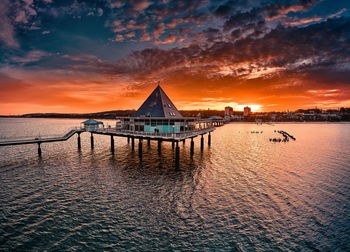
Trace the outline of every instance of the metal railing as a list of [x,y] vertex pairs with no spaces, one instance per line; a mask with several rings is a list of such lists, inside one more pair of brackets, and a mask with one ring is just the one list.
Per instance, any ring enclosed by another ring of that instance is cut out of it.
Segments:
[[147,137],[148,136],[153,137],[180,138],[194,136],[207,133],[212,131],[216,128],[214,127],[211,127],[202,129],[195,130],[182,132],[176,133],[170,133],[152,132],[148,132],[136,131],[126,130],[114,128],[103,128],[95,130],[95,132],[106,133],[115,133],[128,135],[141,136]]
[[40,134],[32,136],[26,136],[20,137],[20,136],[4,138],[0,138],[0,142],[10,142],[21,141],[40,140],[45,140],[52,139],[65,138],[70,136],[76,132],[77,131],[84,130],[83,128],[79,127],[71,127],[65,132],[67,133],[57,134],[48,134],[44,135]]

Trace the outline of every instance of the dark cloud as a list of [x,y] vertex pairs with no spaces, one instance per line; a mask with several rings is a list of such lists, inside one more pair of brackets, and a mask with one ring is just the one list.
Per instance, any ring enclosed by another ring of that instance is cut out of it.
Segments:
[[[255,38],[249,37],[232,42],[216,42],[206,48],[196,45],[180,48],[174,48],[169,50],[165,50],[157,48],[147,49],[141,51],[137,51],[125,59],[110,68],[111,73],[120,74],[128,74],[138,76],[142,75],[146,76],[152,73],[159,73],[188,66],[199,71],[202,66],[206,70],[207,65],[218,66],[247,63],[248,62],[253,63],[247,69],[249,73],[253,70],[268,67],[278,67],[287,70],[294,69],[294,71],[307,70],[307,66],[315,67],[322,64],[328,63],[332,65],[350,61],[350,18],[341,18],[339,19],[333,19],[317,24],[302,28],[279,26],[261,38]],[[218,33],[218,29],[208,29],[203,33],[207,34],[207,39],[209,40]],[[239,29],[230,34],[241,33]]]
[[225,22],[223,27],[224,31],[229,31],[233,29],[234,28],[236,28],[249,25],[250,24],[255,23],[264,19],[262,17],[261,15],[258,10],[259,9],[254,9],[250,11],[249,12],[239,13],[230,17],[226,22]]

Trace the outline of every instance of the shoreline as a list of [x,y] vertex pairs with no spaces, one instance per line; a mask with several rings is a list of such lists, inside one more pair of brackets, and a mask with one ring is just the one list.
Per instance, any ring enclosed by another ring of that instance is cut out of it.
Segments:
[[[350,124],[350,121],[299,121],[276,121],[274,122],[262,122],[262,124],[272,124],[271,127],[274,124]],[[3,119],[73,119],[75,120],[80,119],[85,120],[90,118],[88,117],[31,117],[11,116],[0,116],[0,120]],[[261,124],[261,123],[254,122],[248,121],[235,121],[226,123],[227,124]],[[102,118],[97,118],[95,119],[104,120],[115,120],[115,118],[106,118],[100,117]],[[205,119],[207,118],[203,118],[201,119]]]

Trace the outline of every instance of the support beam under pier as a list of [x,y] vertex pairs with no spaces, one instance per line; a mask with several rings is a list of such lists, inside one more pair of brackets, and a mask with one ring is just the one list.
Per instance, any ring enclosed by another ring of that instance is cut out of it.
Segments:
[[135,139],[132,135],[131,140],[131,144],[132,146],[131,145],[133,152],[135,148]]
[[180,155],[180,148],[177,140],[176,142],[175,153],[175,157],[176,167],[179,167]]
[[114,138],[112,134],[111,137],[111,152],[114,153],[115,146],[114,143]]
[[141,138],[139,138],[138,152],[139,154],[140,159],[142,160],[142,143],[143,139]]
[[40,158],[42,154],[41,148],[41,144],[39,141],[38,146],[38,154]]
[[208,146],[211,146],[211,134],[209,131],[208,138]]
[[94,140],[93,133],[91,133],[90,141],[91,143],[91,149],[94,149]]
[[190,150],[190,154],[192,158],[194,154],[194,142],[192,137],[191,139]]
[[81,139],[80,135],[81,133],[80,132],[76,134],[78,134],[77,140],[78,150],[81,150]]
[[200,141],[201,143],[200,148],[202,152],[204,148],[204,138],[202,134],[201,136],[201,141]]

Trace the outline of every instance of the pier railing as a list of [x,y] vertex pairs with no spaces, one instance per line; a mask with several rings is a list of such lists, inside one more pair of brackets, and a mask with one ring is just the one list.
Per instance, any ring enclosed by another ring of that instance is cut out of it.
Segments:
[[17,137],[19,136],[14,137],[0,138],[0,144],[10,143],[25,142],[35,142],[55,140],[64,139],[68,138],[74,134],[78,131],[84,131],[84,129],[80,127],[71,127],[63,133],[61,134],[41,134],[29,136]]
[[171,133],[151,132],[145,132],[137,131],[125,130],[114,128],[102,128],[94,131],[97,133],[112,133],[130,135],[140,137],[152,137],[173,138],[187,138],[197,136],[203,134],[205,134],[214,130],[216,128],[214,127],[209,127],[207,128],[194,130],[176,133]]

